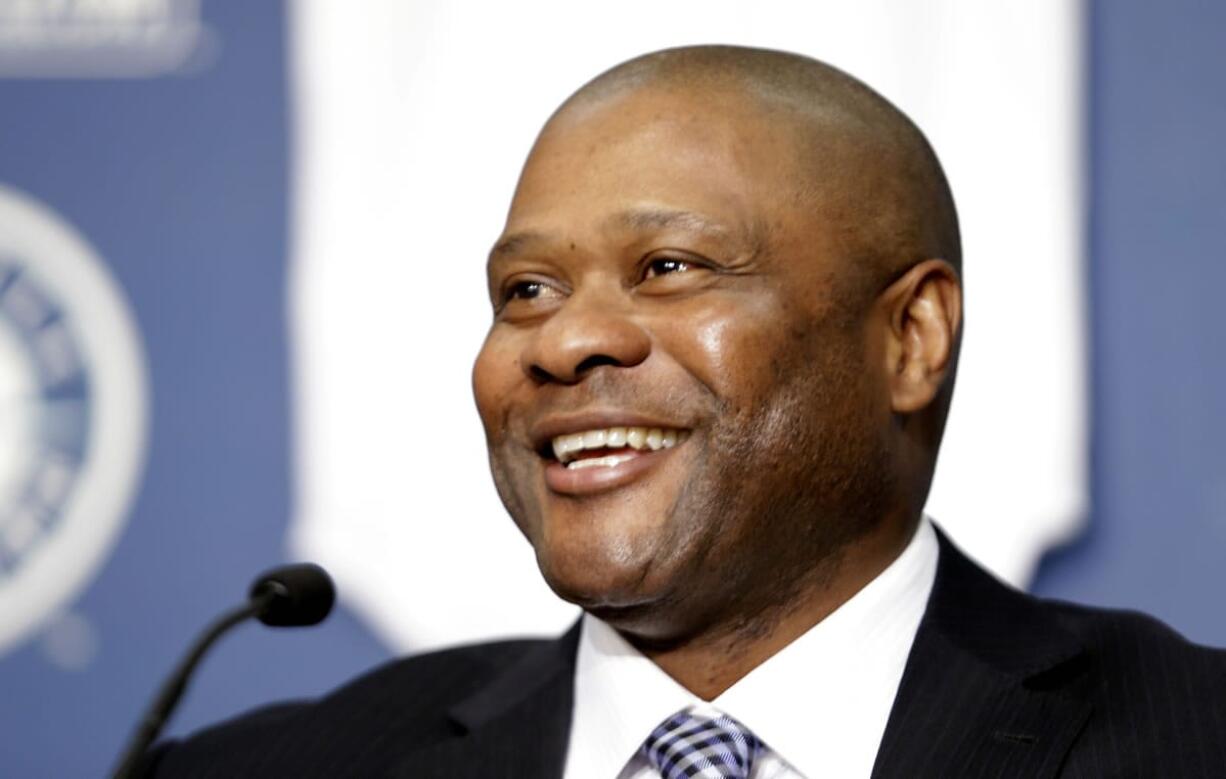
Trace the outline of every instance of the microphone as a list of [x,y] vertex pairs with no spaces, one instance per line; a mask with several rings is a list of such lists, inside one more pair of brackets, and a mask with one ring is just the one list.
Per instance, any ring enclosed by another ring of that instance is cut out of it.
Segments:
[[335,601],[335,589],[330,577],[322,567],[310,563],[283,566],[266,572],[257,578],[250,588],[247,603],[219,617],[197,638],[184,658],[162,687],[152,706],[148,710],[124,752],[113,779],[126,779],[132,777],[144,754],[160,733],[186,688],[190,676],[206,652],[218,638],[234,626],[254,616],[266,625],[280,627],[313,626],[327,617]]
[[265,625],[280,627],[303,627],[316,625],[327,617],[335,601],[335,590],[332,580],[322,567],[310,562],[285,566],[265,572],[250,586],[249,597],[251,602],[264,602],[265,606],[254,615]]

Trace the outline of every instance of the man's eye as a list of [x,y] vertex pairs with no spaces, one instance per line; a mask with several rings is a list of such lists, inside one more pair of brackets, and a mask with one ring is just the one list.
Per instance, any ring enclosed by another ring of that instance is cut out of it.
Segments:
[[559,296],[559,292],[555,287],[548,283],[541,281],[526,279],[507,285],[503,293],[501,302],[502,306],[515,301],[531,301]]
[[646,267],[644,273],[644,279],[649,279],[670,274],[687,272],[696,268],[695,264],[688,261],[676,258],[658,258],[649,262]]
[[523,281],[514,284],[509,287],[505,296],[505,300],[516,300],[514,299],[526,300],[535,299],[542,296],[546,291],[546,285],[540,282],[532,281]]

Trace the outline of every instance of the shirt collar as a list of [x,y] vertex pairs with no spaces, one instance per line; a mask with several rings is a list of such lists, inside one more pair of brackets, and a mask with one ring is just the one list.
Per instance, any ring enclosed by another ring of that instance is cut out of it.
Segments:
[[[902,554],[877,577],[825,619],[720,695],[708,705],[727,713],[749,728],[784,760],[805,775],[869,776],[910,649],[932,588],[939,549],[934,530],[925,517]],[[575,703],[565,777],[614,776],[633,757],[648,734],[667,717],[688,706],[709,706],[677,683],[604,622],[584,614],[575,672]]]
[[609,625],[586,613],[582,621],[575,675],[575,701],[565,777],[614,776],[633,757],[649,733],[668,716],[701,700],[675,681],[632,646]]

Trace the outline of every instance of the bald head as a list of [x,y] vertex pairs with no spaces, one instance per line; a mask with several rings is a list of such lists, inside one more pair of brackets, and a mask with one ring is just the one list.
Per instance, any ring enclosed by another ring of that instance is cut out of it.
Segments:
[[960,240],[955,206],[940,163],[920,130],[890,102],[858,80],[829,65],[794,53],[729,46],[697,46],[653,52],[618,65],[584,84],[551,115],[531,152],[509,214],[507,230],[492,256],[503,257],[529,240],[573,231],[578,207],[617,201],[623,209],[686,204],[691,211],[724,215],[723,249],[739,254],[729,270],[772,275],[785,265],[806,279],[814,320],[797,338],[821,339],[822,322],[861,333],[862,359],[875,360],[880,337],[893,344],[883,356],[893,411],[904,425],[910,461],[902,467],[920,505],[929,486],[952,395],[960,332]]
[[732,46],[696,46],[653,52],[617,65],[581,87],[556,112],[545,129],[565,125],[614,100],[643,89],[744,100],[766,120],[785,124],[792,128],[795,196],[821,212],[819,217],[838,227],[844,236],[849,269],[878,289],[921,260],[940,257],[960,272],[961,254],[957,217],[951,193],[937,157],[921,131],[890,102],[857,79],[825,63],[793,53]]

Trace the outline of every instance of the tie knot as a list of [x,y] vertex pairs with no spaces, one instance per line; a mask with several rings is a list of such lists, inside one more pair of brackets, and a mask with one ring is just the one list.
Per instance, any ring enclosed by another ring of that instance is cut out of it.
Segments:
[[677,713],[657,727],[642,745],[642,752],[664,779],[747,779],[756,756],[763,746],[760,740],[745,726],[726,714],[699,714],[687,710]]

